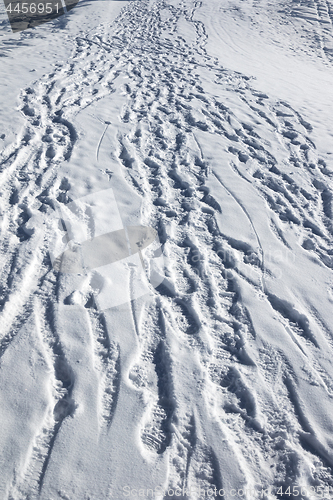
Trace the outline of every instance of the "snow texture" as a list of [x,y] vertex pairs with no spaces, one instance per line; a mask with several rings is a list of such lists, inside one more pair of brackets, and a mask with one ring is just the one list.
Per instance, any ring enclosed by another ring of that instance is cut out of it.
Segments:
[[199,500],[208,497],[253,500],[332,498],[333,490],[333,100],[333,0],[148,0],[116,1],[82,0],[68,14],[33,29],[12,34],[3,5],[0,14],[0,149],[0,500],[93,500],[139,498]]

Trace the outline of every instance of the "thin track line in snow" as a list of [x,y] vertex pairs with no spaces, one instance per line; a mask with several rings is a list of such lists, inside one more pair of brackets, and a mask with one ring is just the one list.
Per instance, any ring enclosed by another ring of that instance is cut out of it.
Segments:
[[258,234],[252,219],[246,208],[233,192],[228,188],[226,186],[216,172],[212,168],[212,173],[218,181],[228,193],[236,202],[240,207],[248,219],[255,234],[260,251],[261,255],[262,263],[261,267],[262,275],[261,280],[262,290],[264,294],[266,291],[265,279],[264,277],[265,273],[264,252],[259,235]]
[[[222,186],[235,201],[240,207],[248,219],[255,234],[260,251],[261,255],[262,263],[261,269],[262,273],[261,280],[261,284],[262,292],[264,293],[266,292],[265,275],[265,259],[264,252],[259,235],[258,234],[253,221],[250,215],[245,207],[242,203],[226,186],[215,171],[211,168],[211,172]],[[204,160],[203,152],[200,144],[194,133],[193,135],[194,139],[197,145],[200,152],[201,160]]]
[[94,115],[91,114],[89,115],[97,119],[102,123],[105,125],[104,131],[103,132],[98,143],[96,150],[96,160],[98,161],[99,152],[102,141],[108,128],[108,126],[112,123],[109,121],[101,120],[100,118]]
[[[267,296],[268,292],[265,280],[265,273],[264,252],[259,235],[258,234],[252,219],[250,215],[247,210],[242,203],[223,182],[216,172],[212,168],[212,173],[218,181],[232,198],[233,198],[240,207],[248,219],[255,234],[261,254],[262,258],[262,268],[261,266],[262,273],[261,280],[262,288],[262,292]],[[285,330],[299,348],[303,355],[307,358],[307,354],[306,353],[289,327],[285,325],[281,320],[280,322]]]
[[134,271],[133,267],[130,267],[129,280],[129,284],[130,304],[130,308],[136,336],[139,337],[139,327],[136,315],[135,307],[134,302],[135,302],[134,285],[134,275],[135,271]]
[[99,141],[98,146],[97,144],[96,157],[97,162],[98,160],[99,152],[102,141],[109,125],[110,124],[106,124],[106,125]]

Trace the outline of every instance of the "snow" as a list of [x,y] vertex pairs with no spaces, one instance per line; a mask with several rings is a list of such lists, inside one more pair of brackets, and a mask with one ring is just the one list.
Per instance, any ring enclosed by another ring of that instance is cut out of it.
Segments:
[[266,0],[157,0],[117,1],[83,0],[66,15],[33,29],[12,34],[3,6],[0,12],[1,68],[0,169],[0,327],[0,500],[97,500],[113,498],[200,499],[204,498],[285,499],[295,487],[303,499],[330,498],[333,486],[333,313],[333,200],[332,120],[333,4],[331,0],[283,0],[273,3]]

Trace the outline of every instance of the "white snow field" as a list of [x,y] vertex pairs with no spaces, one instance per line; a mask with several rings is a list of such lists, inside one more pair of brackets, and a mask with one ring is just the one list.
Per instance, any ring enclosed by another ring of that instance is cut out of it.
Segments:
[[92,500],[142,498],[199,500],[209,498],[256,500],[333,498],[333,0],[162,0],[116,1],[83,0],[68,14],[36,28],[13,34],[2,2],[0,16],[0,228],[0,500]]

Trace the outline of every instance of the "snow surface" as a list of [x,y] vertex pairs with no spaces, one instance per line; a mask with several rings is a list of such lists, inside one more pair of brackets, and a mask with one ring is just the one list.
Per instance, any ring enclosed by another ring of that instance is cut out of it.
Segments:
[[287,499],[291,490],[301,499],[331,498],[333,491],[333,242],[333,0],[159,0],[119,1],[81,0],[75,10],[49,23],[13,35],[2,3],[0,15],[0,86],[1,92],[0,151],[0,308],[0,500],[89,500],[140,498],[200,500],[204,498]]

